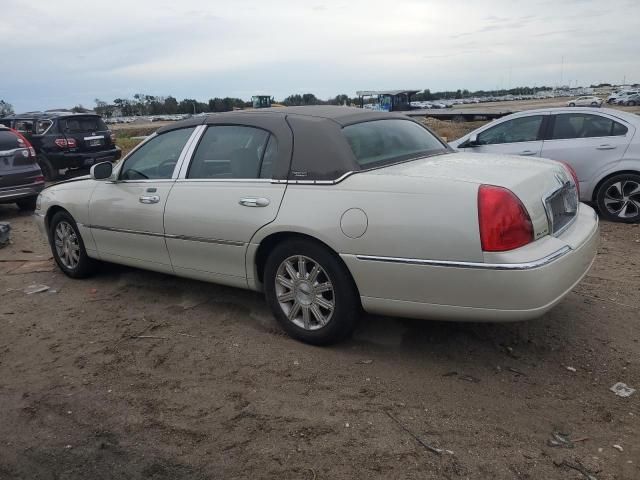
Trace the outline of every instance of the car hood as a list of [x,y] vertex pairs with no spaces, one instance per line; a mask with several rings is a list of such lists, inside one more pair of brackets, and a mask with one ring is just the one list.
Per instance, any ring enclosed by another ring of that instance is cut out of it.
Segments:
[[527,208],[538,235],[548,233],[548,223],[544,202],[546,196],[557,189],[564,183],[572,180],[569,173],[561,163],[551,160],[537,158],[533,159],[509,155],[470,153],[452,153],[419,159],[365,172],[366,175],[382,175],[392,177],[423,178],[431,181],[436,180],[473,183],[478,186],[484,184],[507,188],[516,194]]

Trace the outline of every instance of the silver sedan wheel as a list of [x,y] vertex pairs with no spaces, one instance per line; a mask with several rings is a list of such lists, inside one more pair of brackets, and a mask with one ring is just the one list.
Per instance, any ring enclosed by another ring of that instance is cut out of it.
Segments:
[[627,180],[614,183],[606,190],[604,198],[604,203],[609,213],[620,218],[631,218],[640,215],[640,184],[632,180]]
[[61,221],[56,226],[54,234],[54,240],[56,251],[60,260],[65,267],[72,270],[78,266],[80,258],[80,247],[78,238],[72,226],[66,221]]
[[314,260],[306,256],[296,255],[285,259],[278,268],[275,280],[275,291],[280,307],[289,320],[297,326],[306,330],[317,330],[328,324],[332,317],[335,307],[334,289],[331,280],[323,268]]

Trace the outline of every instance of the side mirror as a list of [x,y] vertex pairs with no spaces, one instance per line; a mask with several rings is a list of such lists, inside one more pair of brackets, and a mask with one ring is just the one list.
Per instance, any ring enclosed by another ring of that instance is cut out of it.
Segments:
[[479,145],[477,137],[477,134],[471,134],[468,139],[458,146],[457,148],[465,148],[474,147]]
[[90,170],[90,175],[92,179],[97,180],[104,180],[110,178],[113,172],[113,163],[106,161],[108,162],[103,162],[93,165]]

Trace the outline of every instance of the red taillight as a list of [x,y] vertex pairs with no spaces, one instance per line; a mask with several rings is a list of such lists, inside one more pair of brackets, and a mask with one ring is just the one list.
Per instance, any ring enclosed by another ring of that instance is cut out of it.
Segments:
[[562,161],[560,161],[573,178],[578,196],[579,198],[579,192],[580,194],[579,187],[579,182],[578,177],[575,171],[571,165],[566,162]]
[[9,130],[12,130],[18,137],[20,142],[20,139],[26,148],[28,149],[30,158],[31,157],[35,157],[37,155],[36,154],[35,150],[27,139],[26,137],[16,130],[12,129]]
[[512,192],[505,188],[489,185],[480,185],[478,193],[478,212],[481,243],[483,251],[497,252],[511,250],[525,245],[533,241],[533,226],[528,213],[519,198]]
[[63,138],[56,138],[54,142],[58,147],[63,148],[74,148],[78,145],[77,144],[76,140],[72,138],[71,139]]
[[34,183],[44,183],[45,181],[45,177],[43,176],[38,176],[34,178]]

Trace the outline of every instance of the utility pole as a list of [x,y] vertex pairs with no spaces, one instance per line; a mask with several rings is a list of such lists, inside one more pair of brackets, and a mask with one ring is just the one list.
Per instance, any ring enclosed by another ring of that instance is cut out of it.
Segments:
[[561,59],[561,64],[560,81],[560,87],[564,86],[563,85],[563,74],[564,60],[564,56],[562,56]]

